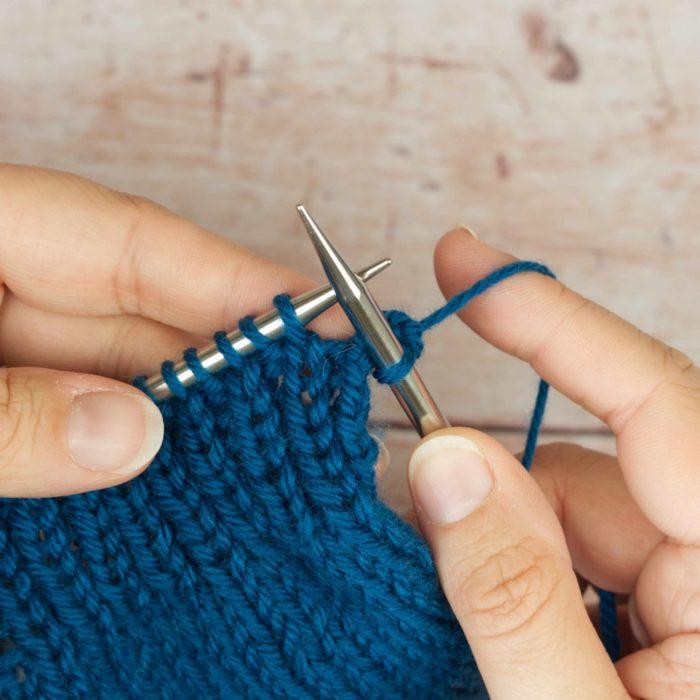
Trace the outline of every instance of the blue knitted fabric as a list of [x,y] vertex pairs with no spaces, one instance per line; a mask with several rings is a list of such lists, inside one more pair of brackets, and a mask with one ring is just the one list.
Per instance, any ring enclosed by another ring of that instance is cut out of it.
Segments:
[[[373,470],[378,448],[366,429],[370,400],[368,377],[374,368],[360,340],[325,340],[300,325],[286,296],[274,300],[285,320],[286,334],[274,343],[262,337],[247,318],[240,324],[259,350],[241,359],[220,333],[215,338],[231,366],[217,375],[207,375],[191,350],[184,354],[200,381],[185,391],[177,382],[168,362],[162,368],[175,397],[161,404],[166,428],[163,446],[148,471],[128,484],[98,492],[53,499],[3,499],[0,503],[0,680],[1,698],[417,698],[482,697],[484,688],[467,645],[443,597],[428,550],[421,538],[377,499]],[[394,311],[389,316],[407,350],[403,361],[378,378],[396,382],[420,353],[422,332],[501,279],[528,270],[551,274],[536,263],[518,263],[493,274],[420,323]],[[527,447],[530,460],[547,395],[543,383]]]

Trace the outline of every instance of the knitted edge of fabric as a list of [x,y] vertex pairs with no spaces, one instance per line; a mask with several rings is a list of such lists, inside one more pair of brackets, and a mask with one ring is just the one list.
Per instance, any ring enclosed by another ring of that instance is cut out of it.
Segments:
[[[99,698],[278,697],[478,697],[484,692],[476,667],[440,591],[426,545],[376,497],[373,468],[378,448],[366,429],[369,407],[367,376],[374,369],[365,348],[356,340],[323,340],[299,324],[287,296],[274,299],[288,329],[279,341],[265,340],[245,318],[239,326],[259,348],[248,358],[239,358],[221,332],[214,339],[231,366],[219,375],[208,375],[190,348],[183,354],[199,382],[185,391],[166,362],[162,372],[175,397],[161,406],[167,426],[163,448],[147,472],[127,485],[68,498],[0,500],[0,640],[0,696],[12,698]],[[380,382],[396,383],[421,354],[423,333],[502,280],[523,272],[553,273],[538,263],[518,262],[497,270],[419,322],[397,311],[386,314],[407,352],[396,366],[374,374]],[[522,462],[529,469],[546,405],[548,385],[541,381]],[[617,654],[614,597],[601,592],[601,632],[610,654]]]

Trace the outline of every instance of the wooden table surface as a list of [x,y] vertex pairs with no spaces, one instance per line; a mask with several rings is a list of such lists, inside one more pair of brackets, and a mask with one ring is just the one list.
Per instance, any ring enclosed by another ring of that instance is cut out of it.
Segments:
[[[61,0],[4,0],[0,10],[0,158],[75,171],[118,188],[146,195],[261,253],[321,277],[319,267],[296,218],[293,205],[303,200],[350,259],[360,265],[390,253],[395,266],[373,284],[381,303],[420,314],[441,303],[432,273],[431,250],[440,234],[460,222],[474,228],[485,241],[522,256],[548,262],[567,283],[697,358],[700,354],[698,295],[700,284],[700,17],[694,0],[487,1],[483,0],[205,0]],[[487,346],[455,321],[430,334],[421,367],[427,382],[452,421],[482,426],[514,446],[527,419],[537,382],[531,371]],[[547,416],[547,436],[564,435],[610,448],[601,425],[564,399],[555,397]],[[390,427],[387,434],[401,461],[412,437],[389,391],[377,392],[374,420]]]

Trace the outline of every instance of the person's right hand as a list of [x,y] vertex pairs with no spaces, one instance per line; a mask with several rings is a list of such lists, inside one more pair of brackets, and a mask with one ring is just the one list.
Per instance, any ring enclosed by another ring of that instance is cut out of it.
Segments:
[[[452,428],[430,435],[414,451],[410,465],[410,484],[419,523],[432,549],[444,591],[464,631],[491,698],[663,698],[700,697],[700,370],[686,357],[548,277],[533,273],[509,278],[469,304],[459,315],[471,328],[495,346],[527,362],[549,383],[607,423],[617,438],[617,459],[566,443],[539,448],[531,475],[497,441],[475,430]],[[644,647],[611,664],[583,604],[575,572],[598,587],[630,595],[632,627]],[[447,298],[514,259],[475,240],[464,231],[453,231],[439,243],[436,253],[436,274]]]
[[[146,200],[123,194],[73,175],[29,167],[0,164],[0,355],[4,366],[0,371],[0,496],[56,496],[111,486],[133,477],[145,468],[160,446],[164,427],[159,410],[143,393],[121,380],[155,372],[164,358],[178,359],[184,347],[205,345],[214,331],[229,328],[244,315],[267,311],[275,294],[285,291],[293,295],[315,286],[308,278],[262,258]],[[350,328],[338,310],[325,314],[319,329],[328,333]]]

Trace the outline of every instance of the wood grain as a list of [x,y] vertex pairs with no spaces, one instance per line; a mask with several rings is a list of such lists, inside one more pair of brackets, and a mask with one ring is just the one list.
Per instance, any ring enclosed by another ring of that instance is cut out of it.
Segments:
[[[697,295],[700,276],[700,42],[700,18],[695,0],[640,2],[636,0],[543,1],[407,0],[336,2],[325,0],[161,0],[152,3],[133,0],[6,0],[0,9],[0,158],[77,171],[122,189],[146,195],[264,254],[321,276],[293,211],[302,199],[350,259],[359,265],[391,253],[396,265],[373,285],[382,303],[420,313],[436,307],[440,299],[432,274],[431,251],[440,232],[465,222],[495,246],[548,262],[566,282],[696,357],[700,356]],[[536,384],[530,371],[493,351],[454,321],[431,334],[422,367],[425,379],[453,421],[514,428],[525,424]],[[554,398],[547,425],[561,430],[594,429],[597,423],[564,400]],[[378,419],[400,424],[405,420],[388,392],[380,391],[375,405]]]

